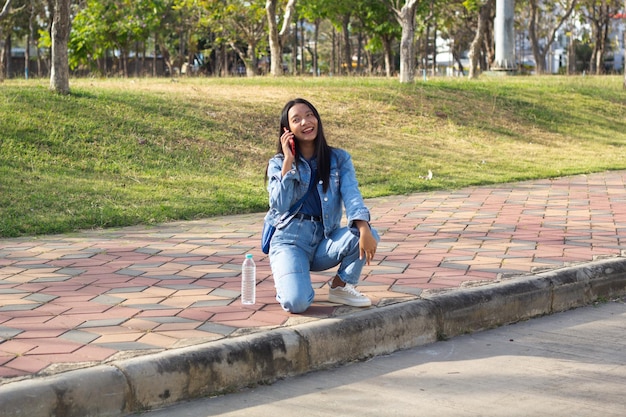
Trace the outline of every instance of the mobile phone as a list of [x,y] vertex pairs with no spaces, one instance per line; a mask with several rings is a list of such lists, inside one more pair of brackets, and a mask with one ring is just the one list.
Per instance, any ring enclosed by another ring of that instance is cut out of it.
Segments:
[[291,151],[294,156],[296,155],[295,141],[294,139],[290,139],[290,145]]

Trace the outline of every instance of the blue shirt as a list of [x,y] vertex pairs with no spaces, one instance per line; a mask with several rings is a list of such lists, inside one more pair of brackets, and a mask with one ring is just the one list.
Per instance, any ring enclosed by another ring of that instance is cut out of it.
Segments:
[[[303,205],[299,212],[305,214],[311,215],[312,216],[321,217],[322,211],[320,198],[319,193],[317,187],[312,187],[311,191],[308,193],[307,197],[303,203]],[[314,181],[318,181],[318,172],[315,158],[310,160],[307,160],[312,173],[311,175]]]

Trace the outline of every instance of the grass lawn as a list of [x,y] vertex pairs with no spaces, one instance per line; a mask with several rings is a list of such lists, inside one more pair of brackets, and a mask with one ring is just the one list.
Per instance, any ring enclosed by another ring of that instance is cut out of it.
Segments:
[[[80,229],[146,224],[237,213],[266,211],[267,201],[264,178],[265,165],[276,149],[280,111],[287,100],[299,96],[309,99],[320,111],[330,145],[347,149],[353,156],[364,197],[372,197],[559,176],[626,168],[626,97],[621,76],[589,77],[484,77],[477,81],[444,77],[408,85],[380,78],[182,78],[174,82],[169,79],[73,79],[69,97],[49,93],[47,80],[6,80],[0,87],[0,237],[67,232]],[[433,172],[433,180],[423,180],[429,169]]]

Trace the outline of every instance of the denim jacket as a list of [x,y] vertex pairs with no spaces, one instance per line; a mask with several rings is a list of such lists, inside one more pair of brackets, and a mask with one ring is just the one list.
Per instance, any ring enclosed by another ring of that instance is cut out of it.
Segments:
[[[316,184],[321,200],[323,222],[325,235],[329,236],[332,232],[340,227],[343,214],[343,210],[345,206],[348,227],[357,231],[353,223],[356,220],[370,221],[370,213],[364,202],[358,187],[355,171],[350,154],[342,149],[332,148],[331,155],[330,184],[326,192],[323,191],[322,179]],[[282,168],[284,158],[283,154],[277,154],[269,161],[268,172],[269,210],[264,220],[279,229],[283,228],[293,217],[288,215],[289,209],[307,192],[311,176],[311,171],[309,166],[302,157],[296,169],[295,163],[291,170],[283,177]]]

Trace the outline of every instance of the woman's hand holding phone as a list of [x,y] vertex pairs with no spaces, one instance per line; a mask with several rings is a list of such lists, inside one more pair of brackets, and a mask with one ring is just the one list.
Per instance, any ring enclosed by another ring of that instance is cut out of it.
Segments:
[[293,167],[295,160],[295,138],[292,132],[285,128],[284,127],[284,132],[280,137],[284,158],[282,170],[282,176],[286,175]]
[[286,138],[289,148],[291,152],[295,159],[296,151],[295,142],[295,138],[292,132],[291,132],[286,128],[284,128],[284,132],[283,137]]

